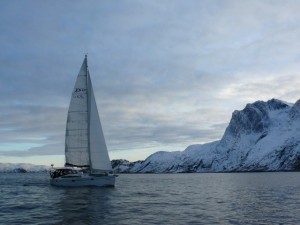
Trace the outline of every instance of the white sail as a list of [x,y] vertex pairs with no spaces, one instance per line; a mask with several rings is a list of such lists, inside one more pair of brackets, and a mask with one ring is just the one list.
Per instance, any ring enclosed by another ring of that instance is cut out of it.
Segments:
[[87,80],[87,59],[85,58],[82,65],[76,80],[72,95],[68,112],[67,122],[66,126],[65,147],[65,151],[66,163],[82,166],[83,165],[89,165],[88,140],[88,103]]
[[68,113],[68,116],[66,130],[65,149],[66,163],[79,166],[90,166],[91,173],[97,173],[105,171],[111,171],[112,169],[106,145],[103,133],[95,99],[91,81],[87,65],[87,58],[85,58],[77,78],[73,91]]
[[95,99],[92,85],[90,77],[88,71],[88,80],[90,105],[90,133],[89,131],[90,137],[90,161],[91,165],[92,173],[95,173],[103,171],[111,171],[112,169],[107,149],[99,116]]
[[[84,60],[76,80],[72,95],[68,112],[65,141],[65,147],[66,167],[60,168],[52,168],[50,172],[50,184],[57,186],[75,187],[84,186],[115,186],[115,178],[117,175],[111,173],[112,168],[107,149],[99,116],[87,64],[87,55]],[[86,167],[84,168],[78,168],[76,167]]]

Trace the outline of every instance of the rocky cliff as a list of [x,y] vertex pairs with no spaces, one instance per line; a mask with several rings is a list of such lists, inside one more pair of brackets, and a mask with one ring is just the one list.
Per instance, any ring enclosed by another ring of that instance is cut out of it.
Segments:
[[125,160],[113,160],[113,167],[117,172],[136,173],[170,173],[193,172],[223,172],[246,171],[287,171],[300,170],[300,99],[294,104],[289,104],[279,100],[273,99],[266,102],[258,101],[251,104],[247,104],[243,110],[233,112],[231,120],[221,140],[201,145],[193,145],[180,152],[157,152],[151,155],[145,161],[129,162]]

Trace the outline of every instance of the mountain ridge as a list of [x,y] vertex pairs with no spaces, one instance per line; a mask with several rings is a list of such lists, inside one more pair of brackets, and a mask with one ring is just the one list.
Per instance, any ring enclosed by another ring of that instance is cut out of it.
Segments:
[[266,102],[262,101],[247,104],[243,110],[235,110],[232,114],[230,122],[225,131],[223,136],[220,140],[209,143],[189,146],[183,151],[177,152],[156,152],[143,161],[134,162],[130,162],[126,160],[112,160],[114,169],[119,173],[177,173],[200,172],[237,172],[270,171],[291,171],[300,170],[300,99],[294,105],[277,99],[271,99]]
[[50,168],[49,166],[41,165],[36,165],[28,163],[0,163],[0,172],[5,173],[18,173],[35,172],[47,172],[51,169]]
[[[118,173],[189,173],[212,172],[243,172],[266,171],[296,171],[300,170],[300,99],[294,105],[277,99],[272,99],[268,101],[257,101],[246,105],[244,109],[234,111],[230,121],[221,139],[210,143],[190,145],[183,151],[172,152],[160,151],[152,154],[144,160],[133,162],[122,159],[111,161],[113,169]],[[41,166],[25,163],[11,164],[13,163],[0,163],[0,172],[43,172],[47,171],[51,168],[47,166]]]

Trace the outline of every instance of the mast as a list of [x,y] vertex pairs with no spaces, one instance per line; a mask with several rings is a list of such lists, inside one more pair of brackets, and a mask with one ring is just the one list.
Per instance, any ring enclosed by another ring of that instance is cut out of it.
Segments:
[[87,113],[88,127],[88,132],[87,130],[88,136],[88,149],[90,172],[91,174],[92,166],[91,154],[90,145],[90,133],[91,111],[91,88],[89,74],[87,59],[87,54],[85,55],[86,67],[86,74],[87,92],[87,109],[88,115]]

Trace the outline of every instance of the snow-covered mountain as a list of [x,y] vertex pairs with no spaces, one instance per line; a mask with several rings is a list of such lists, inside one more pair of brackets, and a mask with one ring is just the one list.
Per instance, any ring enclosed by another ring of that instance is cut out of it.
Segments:
[[279,100],[273,99],[266,102],[258,101],[252,104],[248,104],[243,110],[233,112],[231,120],[221,140],[201,145],[192,145],[183,151],[179,152],[157,152],[151,155],[144,161],[140,161],[132,163],[125,160],[113,160],[112,165],[117,172],[138,173],[169,173],[192,172],[221,172],[244,171],[281,171],[300,170],[300,99],[294,104],[289,104]]
[[35,165],[27,163],[0,163],[0,172],[4,172],[9,173],[13,172],[17,173],[34,172],[45,172],[49,171],[50,167],[49,166],[39,165]]

